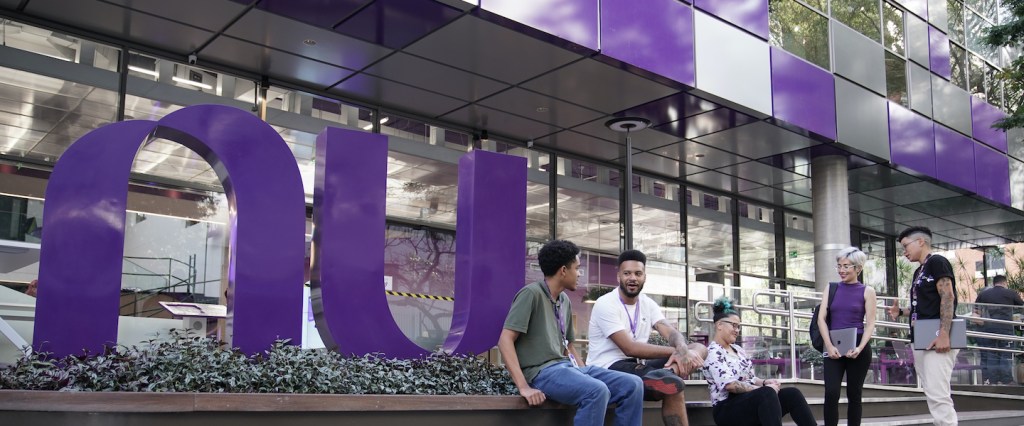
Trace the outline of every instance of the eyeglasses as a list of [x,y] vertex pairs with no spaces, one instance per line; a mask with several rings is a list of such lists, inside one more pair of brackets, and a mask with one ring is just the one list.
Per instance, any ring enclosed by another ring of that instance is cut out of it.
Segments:
[[720,322],[726,323],[730,325],[733,329],[740,330],[742,325],[741,323],[726,320],[722,319],[724,320],[720,320]]
[[839,271],[848,271],[853,270],[857,267],[856,266],[852,264],[837,264],[835,268]]
[[917,241],[922,241],[924,240],[920,238],[916,238],[916,239],[909,241],[906,243],[901,243],[904,252],[906,252],[909,245]]

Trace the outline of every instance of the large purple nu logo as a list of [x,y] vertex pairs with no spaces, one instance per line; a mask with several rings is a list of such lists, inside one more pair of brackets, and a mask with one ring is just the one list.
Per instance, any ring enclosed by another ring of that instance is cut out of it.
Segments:
[[[100,351],[116,342],[128,179],[135,152],[152,136],[179,142],[204,157],[218,174],[229,200],[230,243],[228,312],[233,324],[233,345],[250,354],[265,350],[276,339],[290,338],[296,342],[301,330],[305,205],[299,170],[286,144],[268,124],[241,109],[215,105],[198,105],[179,110],[158,121],[126,121],[101,127],[80,138],[60,157],[47,186],[36,317],[33,347],[59,356]],[[317,139],[314,215],[313,291],[317,325],[325,343],[347,355],[379,352],[395,357],[414,357],[430,352],[409,341],[394,323],[382,288],[385,224],[387,141],[385,136],[328,127]],[[477,354],[494,346],[512,297],[524,281],[526,170],[524,158],[476,150],[460,159],[456,250],[455,305],[451,330],[442,349]]]

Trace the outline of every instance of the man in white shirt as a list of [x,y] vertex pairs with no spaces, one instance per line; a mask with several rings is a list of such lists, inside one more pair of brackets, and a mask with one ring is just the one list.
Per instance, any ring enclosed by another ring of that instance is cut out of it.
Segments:
[[[645,295],[640,294],[646,280],[646,256],[638,250],[628,250],[619,255],[617,276],[619,288],[600,297],[593,307],[589,329],[589,347],[587,364],[635,374],[642,377],[644,382],[645,400],[663,400],[662,415],[665,425],[688,425],[683,389],[685,384],[682,378],[694,370],[702,367],[708,349],[697,342],[687,345],[685,337],[666,320],[657,303]],[[660,346],[647,343],[652,329],[657,331],[669,342],[670,346]]]

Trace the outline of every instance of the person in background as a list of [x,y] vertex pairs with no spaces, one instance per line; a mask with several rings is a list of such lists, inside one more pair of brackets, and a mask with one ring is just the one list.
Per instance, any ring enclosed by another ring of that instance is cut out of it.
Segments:
[[604,425],[609,403],[616,403],[614,425],[642,425],[643,395],[643,382],[638,376],[593,366],[583,366],[573,344],[574,339],[571,303],[565,291],[576,291],[579,272],[579,247],[565,239],[547,242],[540,250],[537,257],[545,280],[526,285],[517,294],[507,315],[504,327],[499,337],[498,347],[506,368],[520,393],[532,407],[539,405],[549,398],[557,402],[576,407],[574,425]]
[[[859,277],[868,256],[855,247],[849,247],[840,251],[836,258],[837,263],[836,268],[840,279],[832,305],[828,305],[828,290],[824,291],[818,318],[818,327],[821,332],[825,347],[824,373],[825,395],[824,415],[826,426],[838,425],[839,419],[839,399],[844,375],[846,376],[848,405],[847,414],[849,426],[860,426],[862,417],[862,393],[864,382],[871,364],[872,354],[869,344],[874,331],[876,318],[876,294],[874,289],[860,282]],[[829,330],[838,330],[856,327],[858,345],[846,353],[842,353],[833,345]],[[831,314],[830,324],[826,325],[825,318]]]
[[25,294],[29,296],[35,297],[37,296],[38,286],[38,279],[33,279],[28,285]]
[[[587,364],[624,372],[642,377],[644,382],[644,396],[646,400],[662,400],[662,417],[665,425],[689,425],[685,404],[683,377],[702,366],[706,348],[698,343],[687,344],[685,337],[666,320],[658,304],[648,296],[641,294],[646,280],[646,256],[638,250],[627,250],[619,255],[617,277],[619,288],[600,297],[593,306],[588,335],[590,339]],[[669,342],[669,346],[654,345],[647,343],[653,329]]]
[[[998,275],[993,278],[993,286],[984,290],[977,297],[974,303],[1003,306],[975,306],[974,311],[975,315],[987,318],[1010,321],[1013,317],[1013,306],[1019,306],[1024,305],[1020,293],[1008,288],[1006,276]],[[1013,384],[1012,369],[1012,353],[986,350],[980,352],[981,357],[983,381],[987,384]],[[985,321],[979,331],[996,334],[1014,335],[1013,324],[1001,324]],[[979,338],[978,342],[979,346],[1007,349],[1011,347],[1012,342],[1004,340]]]
[[708,356],[705,361],[703,371],[709,385],[715,423],[722,426],[782,426],[782,416],[789,414],[798,426],[817,426],[817,422],[802,393],[796,388],[781,388],[779,380],[754,377],[752,363],[741,347],[735,344],[742,324],[739,315],[728,298],[723,297],[715,301],[713,307],[714,337],[708,348]]

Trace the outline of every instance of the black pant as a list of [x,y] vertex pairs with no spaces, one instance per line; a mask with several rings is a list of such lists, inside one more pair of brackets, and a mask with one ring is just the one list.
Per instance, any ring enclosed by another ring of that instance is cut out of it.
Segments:
[[730,426],[782,426],[782,416],[790,413],[795,423],[799,426],[818,426],[810,408],[800,390],[796,388],[782,388],[777,394],[773,388],[761,387],[751,392],[739,394],[733,394],[727,399],[713,406],[713,417],[717,425]]
[[[664,368],[668,361],[668,358],[654,359],[648,360],[644,363],[640,363],[638,359],[634,358],[629,358],[623,360],[617,361],[609,366],[608,369],[632,374],[642,378],[648,373],[655,370]],[[659,401],[664,399],[664,394],[659,394],[655,395],[645,389],[644,398],[645,401]]]
[[871,363],[872,353],[869,346],[854,359],[843,357],[838,359],[824,358],[824,374],[825,394],[824,417],[826,426],[837,425],[839,420],[839,402],[842,378],[846,375],[848,407],[847,413],[849,426],[860,426],[862,417],[862,391],[865,379]]

